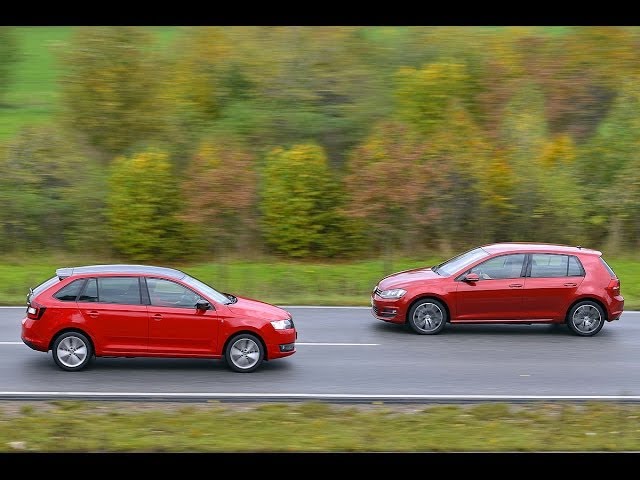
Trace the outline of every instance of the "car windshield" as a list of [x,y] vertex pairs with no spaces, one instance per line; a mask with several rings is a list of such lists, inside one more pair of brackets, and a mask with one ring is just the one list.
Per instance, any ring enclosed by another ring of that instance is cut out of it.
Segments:
[[193,287],[217,302],[224,304],[236,303],[226,295],[216,290],[212,287],[197,279],[188,275],[187,275],[181,280],[184,282]]
[[444,276],[448,276],[468,266],[478,260],[489,255],[485,250],[480,247],[471,250],[446,261],[446,262],[440,264],[433,268],[434,271],[439,274]]

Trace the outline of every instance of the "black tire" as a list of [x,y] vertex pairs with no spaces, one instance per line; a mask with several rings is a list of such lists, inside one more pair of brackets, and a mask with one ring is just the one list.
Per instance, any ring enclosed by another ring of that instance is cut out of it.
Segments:
[[434,335],[440,333],[444,328],[448,320],[447,310],[441,302],[432,298],[426,298],[420,300],[413,305],[409,311],[408,315],[407,322],[411,329],[416,333],[423,335]]
[[585,300],[578,303],[571,308],[567,316],[566,323],[573,334],[580,336],[592,336],[597,334],[602,328],[606,320],[605,314],[601,306],[595,302],[590,300]]
[[91,361],[94,355],[92,344],[85,334],[75,331],[70,331],[59,335],[55,340],[52,347],[52,351],[53,359],[57,366],[66,371],[78,371],[84,369]]
[[259,338],[252,334],[246,333],[242,333],[230,339],[226,346],[224,359],[228,367],[235,372],[247,373],[252,372],[258,368],[263,362],[265,354],[263,345]]

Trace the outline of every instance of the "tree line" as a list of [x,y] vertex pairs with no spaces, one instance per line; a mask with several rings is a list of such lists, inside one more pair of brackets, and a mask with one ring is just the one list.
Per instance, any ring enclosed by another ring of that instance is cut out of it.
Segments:
[[[303,259],[361,257],[388,253],[402,255],[426,251],[448,252],[492,241],[540,241],[587,245],[620,254],[640,246],[640,142],[639,28],[625,27],[182,27],[168,44],[161,44],[149,27],[76,27],[69,41],[55,51],[61,70],[57,114],[45,125],[29,125],[0,144],[0,250],[5,251],[89,251],[141,261],[169,261],[253,252]],[[0,32],[0,94],[7,90],[11,63],[18,56],[8,28]]]

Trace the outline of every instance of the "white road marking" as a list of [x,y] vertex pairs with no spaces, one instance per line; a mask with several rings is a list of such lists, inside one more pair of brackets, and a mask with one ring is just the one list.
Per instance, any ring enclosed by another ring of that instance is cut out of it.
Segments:
[[0,341],[0,345],[24,345],[24,342],[14,342],[4,341]]
[[310,346],[308,345],[330,346],[378,346],[381,344],[373,343],[320,343],[322,342],[314,343],[310,343],[296,342],[296,346],[301,345]]

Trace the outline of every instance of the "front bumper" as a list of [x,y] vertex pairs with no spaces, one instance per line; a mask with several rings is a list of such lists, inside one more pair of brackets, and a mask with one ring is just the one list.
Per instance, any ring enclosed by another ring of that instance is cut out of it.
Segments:
[[397,300],[384,300],[372,295],[371,300],[371,313],[376,319],[392,323],[401,324],[405,323],[405,312],[401,305],[399,305]]

